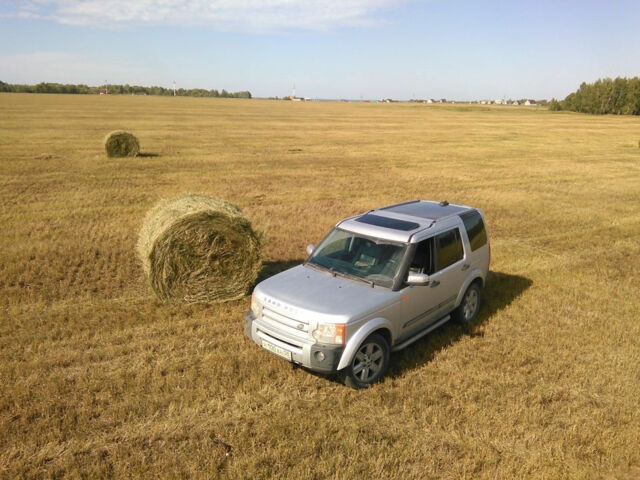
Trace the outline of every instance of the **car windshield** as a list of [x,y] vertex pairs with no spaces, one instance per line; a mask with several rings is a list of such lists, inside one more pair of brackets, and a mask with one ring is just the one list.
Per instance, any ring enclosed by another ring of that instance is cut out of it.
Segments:
[[313,252],[307,263],[321,267],[346,276],[355,276],[365,281],[390,288],[399,270],[407,245],[384,240],[367,238],[354,233],[335,228]]

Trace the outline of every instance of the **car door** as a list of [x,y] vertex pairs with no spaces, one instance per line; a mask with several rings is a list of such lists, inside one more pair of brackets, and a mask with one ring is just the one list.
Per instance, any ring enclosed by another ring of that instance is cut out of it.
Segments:
[[435,316],[439,317],[453,310],[461,287],[466,277],[469,266],[465,261],[465,252],[459,227],[456,227],[438,234],[434,238],[434,247],[435,266],[434,271],[430,276],[429,288],[435,307]]
[[[407,338],[424,328],[433,321],[438,303],[428,285],[411,285],[406,287],[399,292],[402,298],[402,315],[398,328],[400,340]],[[419,242],[415,247],[413,257],[407,273],[424,273],[429,274],[433,272],[435,263],[434,248],[434,238],[430,237]]]
[[400,340],[408,338],[441,318],[453,309],[461,286],[467,274],[468,266],[465,262],[465,251],[459,227],[454,227],[418,243],[409,270],[418,273],[427,273],[430,277],[429,285],[422,286],[408,286],[401,290],[402,296],[402,308],[403,316],[399,331]]
[[482,272],[485,277],[488,273],[490,252],[489,241],[488,236],[481,213],[477,210],[471,210],[460,215],[463,225],[462,232],[467,234],[468,244],[464,246],[468,249],[468,255],[466,263],[469,264],[471,269],[477,268]]

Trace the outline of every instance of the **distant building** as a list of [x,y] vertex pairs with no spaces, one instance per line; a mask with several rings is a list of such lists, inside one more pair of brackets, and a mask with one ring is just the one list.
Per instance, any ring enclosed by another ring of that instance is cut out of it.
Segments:
[[524,105],[529,106],[533,106],[537,105],[536,101],[532,99],[527,99],[524,103]]
[[519,101],[516,100],[512,102],[512,105],[518,106],[520,105]]
[[436,103],[436,100],[435,100],[431,98],[432,99],[427,100],[427,103],[431,104]]

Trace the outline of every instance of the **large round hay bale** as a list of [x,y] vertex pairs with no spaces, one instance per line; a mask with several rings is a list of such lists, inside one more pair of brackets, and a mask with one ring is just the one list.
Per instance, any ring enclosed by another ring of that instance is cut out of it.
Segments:
[[153,290],[159,298],[167,302],[208,303],[229,301],[243,297],[255,281],[261,268],[261,244],[259,236],[254,232],[249,221],[238,207],[216,197],[197,195],[188,195],[171,200],[161,202],[148,212],[139,235],[138,252],[146,275]]
[[104,142],[106,152],[109,157],[134,157],[138,155],[140,151],[139,143],[136,137],[130,133],[122,130],[118,130],[110,133],[105,137]]

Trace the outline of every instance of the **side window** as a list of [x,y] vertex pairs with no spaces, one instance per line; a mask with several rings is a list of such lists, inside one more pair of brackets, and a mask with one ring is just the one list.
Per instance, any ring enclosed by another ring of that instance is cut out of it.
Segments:
[[416,249],[412,262],[409,268],[409,272],[432,274],[434,270],[433,267],[433,238],[429,238],[418,243]]
[[487,235],[482,218],[479,212],[474,210],[474,211],[464,213],[460,216],[463,221],[470,242],[471,250],[474,251],[487,243]]
[[436,271],[441,270],[455,263],[463,258],[463,247],[459,230],[456,228],[440,234],[435,237],[436,249]]

